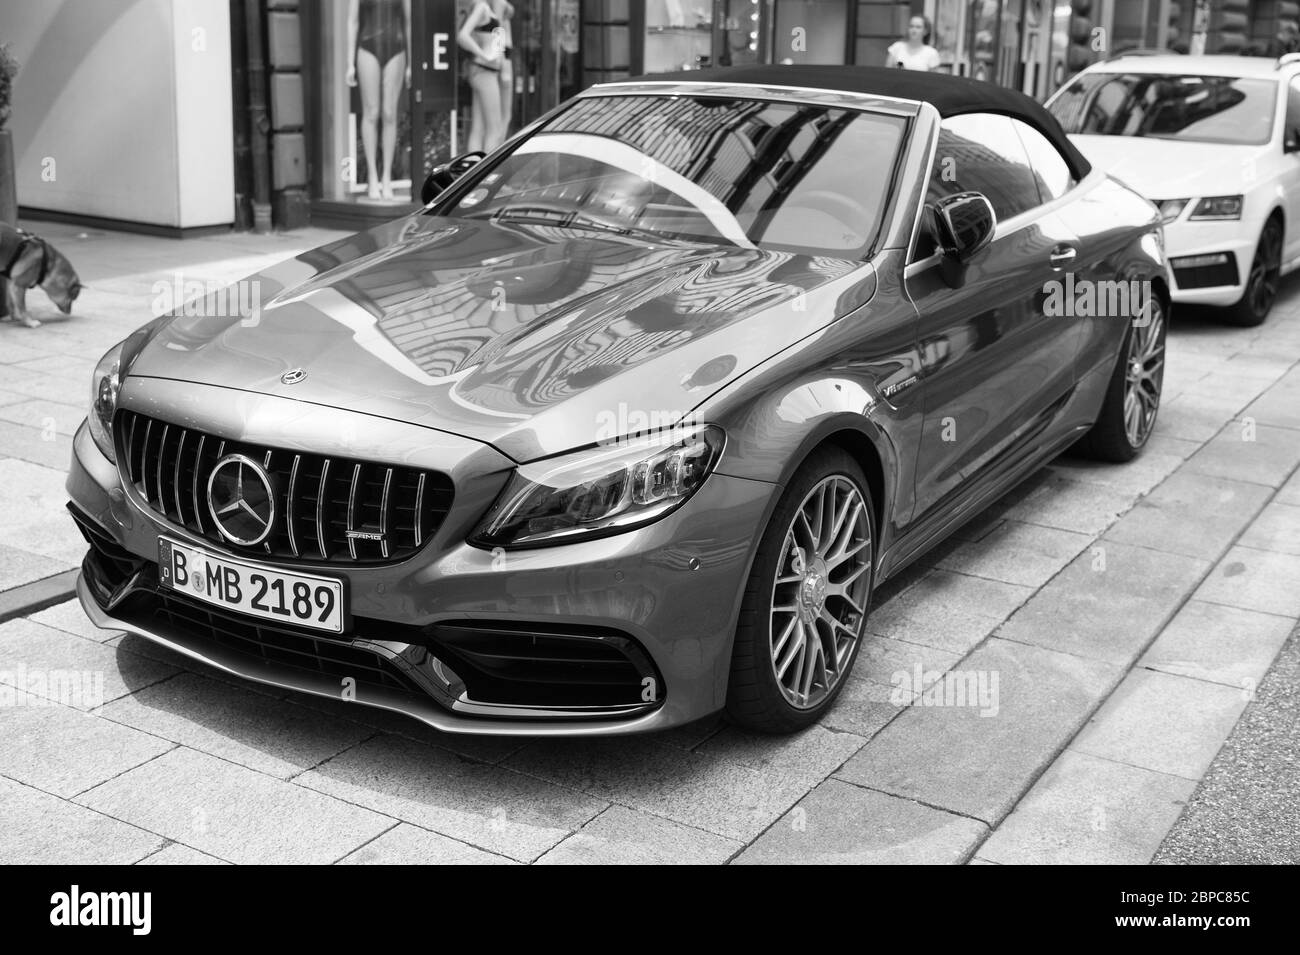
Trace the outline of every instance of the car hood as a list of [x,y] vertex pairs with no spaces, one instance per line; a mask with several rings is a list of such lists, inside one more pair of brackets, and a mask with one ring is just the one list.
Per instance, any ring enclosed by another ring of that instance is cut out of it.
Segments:
[[1070,139],[1092,164],[1110,174],[1149,199],[1193,198],[1231,193],[1243,176],[1243,164],[1264,157],[1268,152],[1268,146],[1228,145],[1123,136],[1071,135]]
[[588,445],[599,438],[668,426],[717,390],[780,351],[869,300],[877,285],[871,264],[752,248],[643,241],[622,234],[416,215],[299,255],[230,287],[193,300],[156,326],[129,364],[129,375],[192,381],[340,407],[410,422],[490,443],[517,461]]

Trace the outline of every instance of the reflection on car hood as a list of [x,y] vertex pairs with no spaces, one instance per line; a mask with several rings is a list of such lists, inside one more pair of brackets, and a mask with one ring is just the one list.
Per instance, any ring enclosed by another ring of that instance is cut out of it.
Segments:
[[1117,178],[1149,199],[1190,198],[1230,194],[1240,190],[1245,164],[1262,159],[1270,152],[1268,146],[1228,145],[1123,136],[1074,135],[1069,137],[1092,164]]
[[[710,245],[656,242],[610,233],[415,215],[297,256],[189,306],[160,326],[130,367],[130,374],[192,381],[266,393],[398,419],[484,441],[520,461],[589,444],[599,437],[666,424],[754,366],[868,300],[876,287],[872,266],[828,257]],[[307,375],[294,385],[281,382],[282,375],[300,367]]]

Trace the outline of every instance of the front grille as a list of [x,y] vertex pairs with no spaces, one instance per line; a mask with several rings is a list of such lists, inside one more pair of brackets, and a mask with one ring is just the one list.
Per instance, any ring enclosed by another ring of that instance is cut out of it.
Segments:
[[450,479],[440,472],[290,451],[226,439],[125,410],[116,417],[119,468],[152,510],[198,535],[227,546],[232,545],[219,531],[207,506],[207,482],[213,468],[224,456],[240,453],[261,465],[270,479],[275,499],[275,519],[269,538],[247,550],[279,559],[354,564],[402,560],[417,551],[438,529],[451,506],[453,491]]

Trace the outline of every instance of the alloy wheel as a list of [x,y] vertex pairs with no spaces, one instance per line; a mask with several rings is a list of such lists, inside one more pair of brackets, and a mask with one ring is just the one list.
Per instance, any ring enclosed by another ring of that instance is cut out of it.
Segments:
[[786,533],[773,587],[770,618],[771,660],[776,681],[787,703],[798,709],[813,709],[835,689],[851,662],[865,619],[872,580],[873,547],[870,517],[863,494],[853,481],[842,475],[830,475],[813,487],[799,506]]
[[1271,308],[1278,290],[1281,262],[1281,238],[1280,231],[1275,222],[1270,222],[1263,231],[1253,259],[1247,282],[1246,299],[1251,311],[1257,316],[1265,316]]
[[1149,437],[1158,412],[1163,378],[1164,356],[1164,312],[1158,302],[1152,301],[1149,307],[1148,320],[1144,325],[1133,327],[1130,337],[1127,359],[1124,405],[1124,421],[1126,434],[1131,447],[1138,448],[1143,446]]

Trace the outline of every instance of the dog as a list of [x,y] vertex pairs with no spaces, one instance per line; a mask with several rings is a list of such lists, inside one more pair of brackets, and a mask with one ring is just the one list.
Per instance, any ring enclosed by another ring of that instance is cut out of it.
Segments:
[[26,307],[26,290],[39,285],[60,311],[67,315],[83,287],[69,260],[44,239],[6,223],[0,222],[0,285],[4,286],[5,316],[29,328],[36,328],[42,323],[30,315]]

